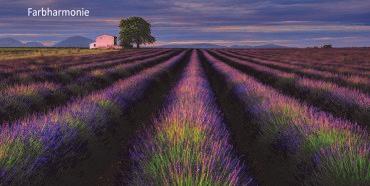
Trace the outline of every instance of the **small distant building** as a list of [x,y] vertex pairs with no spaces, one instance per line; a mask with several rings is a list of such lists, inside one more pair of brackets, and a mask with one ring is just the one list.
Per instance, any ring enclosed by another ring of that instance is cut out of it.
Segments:
[[332,45],[328,44],[324,45],[323,44],[322,48],[333,48]]
[[108,34],[105,34],[97,36],[95,42],[91,43],[90,42],[89,48],[92,49],[96,49],[100,48],[107,49],[118,49],[122,48],[121,46],[117,45],[117,38],[116,36],[106,35]]

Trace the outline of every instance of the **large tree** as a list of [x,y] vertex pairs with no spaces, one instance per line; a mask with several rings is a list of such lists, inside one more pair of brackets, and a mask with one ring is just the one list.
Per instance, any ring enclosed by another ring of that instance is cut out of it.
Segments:
[[147,22],[147,21],[140,17],[130,17],[126,19],[123,18],[120,22],[120,26],[119,24],[120,29],[119,38],[120,41],[122,46],[127,48],[131,48],[134,43],[138,49],[140,46],[142,44],[154,43],[155,42],[155,38],[151,35],[151,24]]

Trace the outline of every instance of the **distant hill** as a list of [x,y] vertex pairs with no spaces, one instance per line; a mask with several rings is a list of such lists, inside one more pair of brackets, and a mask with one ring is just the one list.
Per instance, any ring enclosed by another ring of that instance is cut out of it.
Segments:
[[200,43],[198,44],[175,44],[163,45],[156,47],[159,48],[227,48],[224,46],[214,44],[206,43]]
[[24,47],[24,43],[21,42],[21,41],[11,38],[0,38],[0,47]]
[[55,44],[53,47],[72,47],[87,48],[90,46],[88,45],[94,41],[90,39],[85,37],[79,36],[72,36],[74,37],[70,37]]
[[264,45],[255,46],[243,45],[235,45],[228,47],[231,48],[252,48],[250,49],[257,48],[287,48],[289,47],[273,44],[268,44]]
[[228,48],[253,48],[253,46],[245,45],[233,45]]
[[45,47],[42,43],[38,42],[27,42],[27,43],[23,45],[26,47]]
[[[90,39],[85,37],[79,36],[73,36],[59,42],[54,45],[53,47],[71,47],[88,48],[90,43],[91,43],[94,41]],[[32,42],[22,43],[21,41],[11,38],[0,38],[0,47],[44,47],[46,46],[39,42]]]

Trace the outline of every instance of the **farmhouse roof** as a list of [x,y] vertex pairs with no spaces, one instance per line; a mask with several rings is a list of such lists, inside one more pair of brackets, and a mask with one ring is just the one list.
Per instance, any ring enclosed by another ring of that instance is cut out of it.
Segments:
[[106,34],[100,34],[102,35],[98,35],[97,37],[104,36],[117,37],[112,35]]

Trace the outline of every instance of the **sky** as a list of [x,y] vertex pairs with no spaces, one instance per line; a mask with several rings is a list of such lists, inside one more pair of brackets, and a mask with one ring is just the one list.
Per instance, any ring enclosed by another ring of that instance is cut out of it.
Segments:
[[[228,46],[235,45],[261,45],[271,43],[294,47],[319,46],[323,44],[332,44],[339,47],[370,46],[370,0],[252,0],[137,0],[0,0],[0,38],[11,37],[25,42],[38,41],[47,45],[51,45],[68,37],[78,35],[87,37],[92,39],[103,33],[117,35],[119,19],[131,16],[139,16],[144,18],[152,24],[152,34],[156,37],[157,41],[155,45],[174,44],[209,43]],[[42,7],[56,9],[77,9],[84,8],[90,10],[90,17],[28,17],[27,8],[39,9]]]

